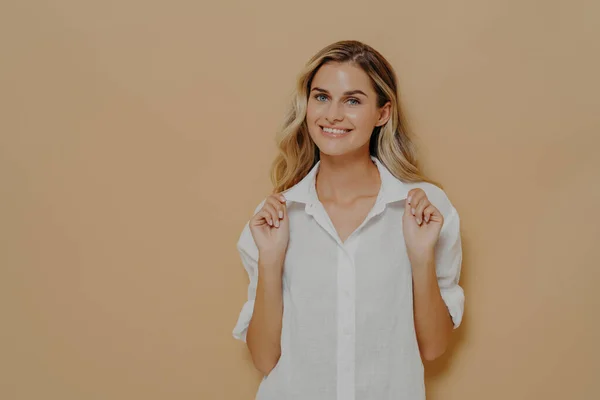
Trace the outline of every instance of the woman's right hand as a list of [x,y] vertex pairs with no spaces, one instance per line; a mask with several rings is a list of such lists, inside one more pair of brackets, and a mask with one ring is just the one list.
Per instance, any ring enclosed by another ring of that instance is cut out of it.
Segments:
[[274,194],[267,197],[263,206],[250,220],[249,225],[250,230],[260,254],[268,254],[273,256],[282,257],[285,255],[289,239],[289,220],[286,207],[286,198],[280,193]]

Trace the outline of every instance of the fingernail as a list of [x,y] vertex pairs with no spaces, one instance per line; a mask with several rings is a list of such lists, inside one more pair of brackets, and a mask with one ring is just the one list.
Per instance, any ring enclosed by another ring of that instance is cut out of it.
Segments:
[[421,219],[419,218],[417,218],[417,222],[420,226],[421,222]]
[[273,223],[271,219],[270,219],[268,219],[269,226],[270,224],[272,227]]
[[280,200],[283,202],[286,202],[286,200],[284,196],[280,196]]
[[426,216],[425,218],[425,222],[428,222],[429,220],[429,216]]
[[415,211],[416,212],[414,208],[412,208],[411,211],[412,215],[415,215]]
[[408,196],[407,200],[408,204],[410,204],[412,196]]
[[283,218],[283,211],[280,210],[279,213],[279,218]]
[[275,220],[275,226],[278,227],[279,227],[279,220]]

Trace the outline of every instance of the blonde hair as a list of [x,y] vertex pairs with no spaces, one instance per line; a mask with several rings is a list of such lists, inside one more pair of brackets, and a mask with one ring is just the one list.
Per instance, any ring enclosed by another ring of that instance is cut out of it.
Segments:
[[292,101],[276,138],[279,153],[271,166],[271,178],[275,193],[285,191],[303,179],[319,159],[319,151],[309,134],[306,122],[307,105],[311,82],[321,66],[328,62],[351,63],[365,71],[370,78],[378,98],[378,107],[382,107],[386,102],[391,101],[391,116],[385,125],[374,128],[370,141],[370,153],[381,161],[395,177],[405,182],[428,182],[440,187],[441,185],[429,179],[422,174],[418,166],[415,146],[405,128],[397,94],[397,79],[391,65],[381,54],[371,47],[358,41],[339,41],[322,49],[309,60],[304,69],[298,76],[297,85],[292,95]]

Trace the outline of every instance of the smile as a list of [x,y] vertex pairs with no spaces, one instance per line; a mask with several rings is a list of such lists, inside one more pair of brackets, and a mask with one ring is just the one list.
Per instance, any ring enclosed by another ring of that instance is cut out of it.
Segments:
[[323,127],[321,126],[322,133],[326,136],[338,138],[346,135],[353,130],[351,129],[339,129],[329,128]]

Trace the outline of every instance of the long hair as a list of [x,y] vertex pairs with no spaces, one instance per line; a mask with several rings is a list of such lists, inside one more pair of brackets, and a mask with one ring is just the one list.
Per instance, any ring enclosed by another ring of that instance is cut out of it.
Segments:
[[391,101],[391,116],[386,124],[373,129],[369,144],[370,154],[378,158],[394,176],[404,182],[429,182],[441,188],[440,184],[429,179],[422,174],[418,166],[415,146],[406,129],[398,98],[397,78],[391,65],[381,54],[371,47],[358,41],[339,41],[322,49],[311,58],[298,76],[296,87],[292,95],[292,101],[287,111],[282,125],[276,136],[276,142],[279,151],[271,167],[271,178],[275,193],[285,191],[303,179],[319,159],[319,151],[309,134],[306,120],[308,96],[313,78],[321,66],[328,62],[351,63],[361,68],[370,78],[377,96],[378,107],[382,107],[386,102]]

